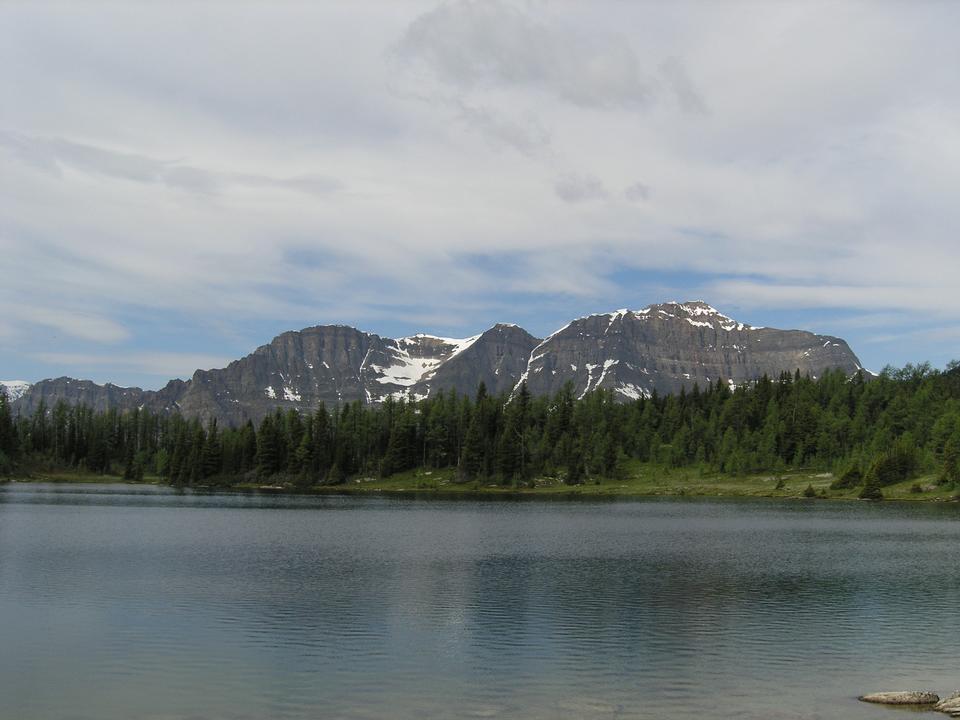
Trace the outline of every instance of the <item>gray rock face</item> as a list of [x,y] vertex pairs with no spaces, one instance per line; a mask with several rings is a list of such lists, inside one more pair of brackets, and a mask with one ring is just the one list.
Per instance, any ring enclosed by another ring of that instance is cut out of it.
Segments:
[[896,691],[892,692],[882,692],[865,695],[859,698],[861,701],[880,704],[897,705],[933,705],[939,702],[939,696],[933,692],[925,691]]
[[66,377],[61,377],[56,379],[46,380],[34,384],[14,402],[13,408],[26,415],[32,414],[43,402],[50,409],[58,400],[63,400],[72,405],[81,404],[87,405],[96,411],[103,411],[113,408],[123,411],[133,410],[144,404],[146,398],[154,394],[136,387],[125,388],[110,384],[100,385],[88,380],[78,380]]
[[413,388],[414,395],[425,397],[438,390],[455,390],[461,394],[473,395],[482,381],[489,392],[494,395],[512,391],[519,381],[526,368],[532,349],[541,342],[517,325],[498,324],[481,335],[476,340],[442,363]]
[[721,379],[733,386],[747,383],[766,375],[775,378],[782,372],[799,370],[814,377],[829,369],[839,368],[850,375],[861,369],[860,362],[842,339],[803,332],[754,327],[735,321],[702,302],[653,304],[639,311],[622,310],[578,319],[556,332],[534,349],[525,373],[528,386],[533,394],[552,393],[571,380],[578,396],[599,388],[610,389],[624,399],[679,392],[681,388],[691,389],[696,383],[702,388]]
[[933,709],[950,715],[954,717],[960,716],[960,693],[954,693],[948,697],[942,699],[937,702]]
[[600,388],[612,390],[623,401],[657,393],[666,394],[718,381],[740,384],[794,370],[815,376],[835,367],[852,374],[861,366],[843,339],[803,332],[757,328],[739,323],[701,302],[653,305],[638,311],[624,310],[577,319],[542,342],[518,326],[500,324],[472,338],[453,339],[421,334],[399,339],[385,338],[342,325],[320,326],[284,333],[223,369],[197,370],[189,381],[174,380],[157,392],[62,378],[37,382],[14,402],[14,409],[29,415],[44,401],[49,408],[60,399],[72,404],[83,403],[97,410],[146,408],[156,412],[178,411],[187,416],[233,424],[259,419],[278,407],[309,411],[323,402],[329,405],[348,402],[381,403],[389,397],[423,399],[445,389],[472,395],[481,381],[492,395],[513,391],[524,379],[533,394],[553,393],[570,380],[578,396]]

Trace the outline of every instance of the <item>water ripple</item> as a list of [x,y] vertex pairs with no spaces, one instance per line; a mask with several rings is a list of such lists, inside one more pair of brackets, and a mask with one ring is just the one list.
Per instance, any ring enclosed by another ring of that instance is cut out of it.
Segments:
[[0,494],[0,720],[127,720],[366,718],[779,718],[783,720],[895,717],[888,711],[855,702],[860,692],[891,687],[932,687],[947,691],[958,685],[955,639],[960,631],[960,510],[955,506],[708,501],[500,502],[179,492],[160,487],[5,485]]

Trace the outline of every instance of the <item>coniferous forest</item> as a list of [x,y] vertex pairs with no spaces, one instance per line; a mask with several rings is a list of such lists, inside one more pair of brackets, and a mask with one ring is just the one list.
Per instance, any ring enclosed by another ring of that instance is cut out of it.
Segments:
[[248,482],[267,482],[305,487],[341,484],[353,478],[384,477],[414,469],[454,469],[456,481],[523,487],[545,477],[571,485],[620,476],[632,461],[734,475],[805,468],[833,472],[836,488],[862,487],[861,497],[880,497],[881,487],[925,474],[953,487],[960,484],[960,363],[952,363],[942,372],[926,364],[886,370],[876,377],[831,372],[818,379],[787,373],[732,390],[723,382],[674,395],[616,403],[610,391],[595,391],[577,399],[569,386],[551,397],[532,397],[524,385],[512,396],[490,396],[482,384],[473,398],[446,392],[418,402],[388,401],[378,407],[356,403],[320,408],[310,414],[279,410],[255,424],[227,427],[175,415],[158,415],[143,411],[95,413],[86,407],[59,403],[27,417],[13,416],[7,398],[0,393],[0,475],[25,475],[36,469],[118,474],[131,481],[154,475],[177,486],[233,485]]

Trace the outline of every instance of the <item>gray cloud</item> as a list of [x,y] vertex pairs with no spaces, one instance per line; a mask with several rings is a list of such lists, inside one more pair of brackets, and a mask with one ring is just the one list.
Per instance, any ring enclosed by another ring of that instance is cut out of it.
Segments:
[[708,114],[708,108],[702,96],[695,87],[682,61],[677,57],[669,57],[659,65],[660,73],[666,81],[674,94],[682,110],[686,112],[698,114]]
[[472,128],[498,143],[507,145],[524,154],[533,157],[549,154],[550,136],[537,119],[532,118],[524,122],[505,117],[488,108],[480,107],[472,107],[460,101],[459,105],[459,117]]
[[624,196],[626,200],[636,203],[648,200],[650,198],[651,192],[649,186],[641,182],[637,182],[627,186],[624,190]]
[[608,194],[602,182],[595,177],[578,175],[567,175],[558,179],[554,185],[555,194],[563,201],[569,203],[578,203],[593,200],[602,200],[607,198]]
[[588,107],[637,107],[649,103],[653,85],[641,70],[636,54],[626,40],[613,32],[599,36],[585,36],[559,24],[540,21],[514,6],[498,1],[462,0],[443,4],[417,18],[407,29],[395,50],[399,57],[434,75],[442,82],[465,89],[496,85],[537,90],[554,95],[576,105]]
[[288,189],[316,195],[325,195],[342,188],[342,184],[336,179],[320,175],[305,175],[281,178],[245,173],[214,171],[139,155],[108,150],[59,138],[46,139],[0,131],[0,148],[22,162],[60,177],[64,168],[110,178],[150,184],[159,184],[191,192],[216,193],[229,186]]

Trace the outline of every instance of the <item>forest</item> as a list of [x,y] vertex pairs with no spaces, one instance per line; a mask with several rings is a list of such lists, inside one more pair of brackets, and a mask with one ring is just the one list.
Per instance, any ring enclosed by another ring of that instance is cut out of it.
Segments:
[[238,427],[219,427],[217,422],[145,412],[99,412],[61,402],[24,418],[13,414],[6,396],[0,393],[0,476],[28,476],[34,472],[61,469],[94,474],[116,474],[134,482],[150,475],[177,486],[207,486],[262,482],[300,487],[341,484],[353,478],[387,476],[417,468],[454,469],[456,481],[523,487],[547,477],[571,486],[622,475],[631,460],[669,468],[691,468],[732,475],[806,468],[833,472],[837,488],[862,487],[861,497],[882,497],[882,487],[922,475],[933,475],[939,484],[960,486],[960,363],[952,362],[942,371],[925,364],[886,369],[876,377],[829,372],[818,379],[787,373],[732,389],[723,381],[687,392],[618,403],[610,390],[594,391],[578,399],[570,385],[551,397],[532,397],[524,384],[511,396],[490,396],[482,384],[473,397],[442,392],[422,401],[389,400],[381,405],[346,404],[305,413],[284,409]]

